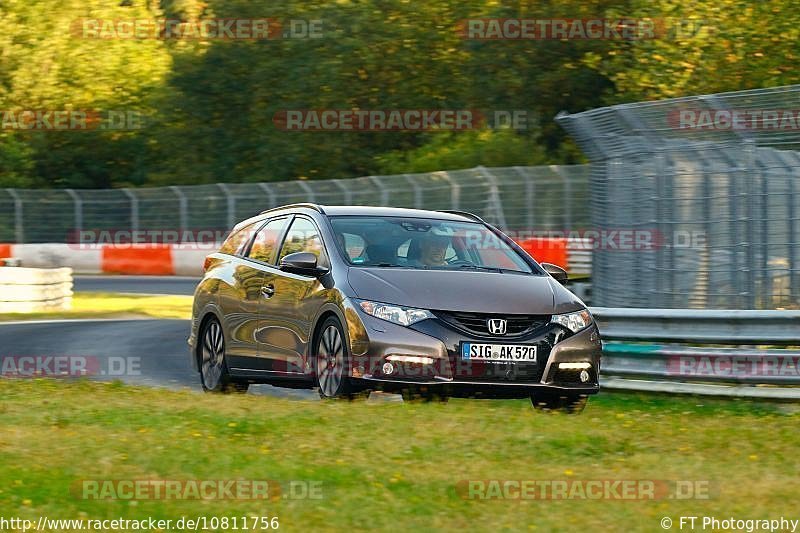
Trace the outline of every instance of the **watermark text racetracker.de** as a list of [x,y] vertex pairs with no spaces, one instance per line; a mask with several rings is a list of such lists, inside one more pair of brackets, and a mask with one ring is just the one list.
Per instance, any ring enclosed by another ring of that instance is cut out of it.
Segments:
[[310,132],[443,132],[494,129],[526,130],[532,126],[531,113],[523,109],[499,110],[455,109],[423,109],[286,109],[277,111],[273,117],[273,123],[276,129],[289,132],[301,131]]
[[745,108],[718,110],[709,109],[673,109],[667,113],[667,122],[670,128],[678,130],[699,131],[795,131],[800,130],[800,109],[785,109]]
[[[101,249],[106,246],[122,249],[155,246],[180,245],[182,249],[189,249],[206,250],[210,252],[216,251],[229,235],[230,229],[209,228],[189,230],[169,229],[114,229],[92,230],[71,230],[67,232],[66,241],[70,248],[78,250],[92,250]],[[254,232],[250,231],[248,236]]]
[[702,19],[642,18],[627,17],[613,18],[596,17],[592,18],[541,18],[475,18],[462,20],[456,26],[456,34],[465,40],[508,40],[512,41],[525,40],[535,41],[544,40],[618,40],[631,41],[661,39],[686,39],[709,33],[714,28]]
[[71,33],[74,38],[100,40],[200,40],[204,41],[217,40],[231,41],[236,40],[313,39],[322,38],[324,25],[322,19],[292,19],[282,20],[273,17],[245,18],[230,17],[225,18],[188,20],[174,19],[97,19],[89,18],[74,20],[71,25]]
[[667,375],[686,377],[709,377],[746,379],[747,378],[795,378],[800,377],[800,356],[794,356],[767,352],[750,354],[730,353],[667,354]]
[[318,480],[294,480],[282,481],[263,479],[88,479],[77,481],[70,486],[70,493],[78,500],[115,500],[134,501],[157,500],[243,500],[247,501],[262,500],[270,501],[291,500],[323,500],[323,482]]
[[0,130],[57,132],[64,131],[126,131],[139,130],[145,127],[145,114],[137,110],[127,109],[103,110],[69,109],[0,109]]
[[141,376],[141,358],[137,356],[112,356],[104,357],[77,355],[0,355],[0,376],[8,378],[35,378],[101,376],[110,377]]
[[707,480],[613,479],[483,479],[479,480],[461,480],[456,485],[456,494],[464,500],[489,501],[560,500],[627,500],[631,501],[654,500],[709,500],[717,497],[716,485]]

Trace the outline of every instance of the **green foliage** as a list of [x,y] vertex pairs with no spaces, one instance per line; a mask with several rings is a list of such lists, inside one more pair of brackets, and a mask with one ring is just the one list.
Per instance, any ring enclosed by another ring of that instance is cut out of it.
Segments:
[[[674,0],[588,0],[544,1],[522,0],[512,6],[492,0],[434,0],[422,3],[405,0],[322,0],[318,2],[250,0],[63,0],[0,0],[0,110],[44,109],[119,110],[145,115],[144,128],[120,131],[36,132],[0,131],[0,186],[67,187],[107,187],[345,177],[392,172],[413,172],[455,167],[577,162],[582,156],[552,119],[561,110],[573,112],[614,103],[798,82],[797,17],[789,0],[753,3],[736,0],[681,2]],[[520,132],[483,130],[448,133],[412,132],[287,132],[273,122],[281,110],[350,110],[435,109],[525,110],[538,118],[532,128]],[[76,35],[75,23],[85,18],[111,20],[262,18],[322,21],[322,38],[257,40],[91,39]],[[455,29],[466,18],[612,18],[621,16],[652,17],[662,21],[660,38],[652,40],[494,41],[464,40]]]
[[378,157],[380,174],[418,173],[449,169],[471,168],[481,165],[489,167],[539,165],[548,163],[548,159],[543,149],[534,143],[530,137],[510,130],[490,131],[492,130],[451,133],[431,133],[428,141],[418,148],[407,151],[395,151]]
[[662,19],[663,38],[638,41],[630,45],[615,45],[603,54],[586,57],[585,65],[596,68],[614,82],[617,92],[611,100],[617,102],[666,98],[800,83],[800,74],[797,69],[800,50],[797,46],[800,30],[795,2],[791,0],[775,0],[768,2],[751,2],[744,0],[697,0],[689,3],[676,0],[636,0],[633,5],[635,12]]

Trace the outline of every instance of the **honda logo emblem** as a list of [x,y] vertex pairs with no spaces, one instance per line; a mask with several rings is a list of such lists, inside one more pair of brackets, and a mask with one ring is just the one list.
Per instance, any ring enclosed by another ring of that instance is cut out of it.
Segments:
[[489,333],[496,335],[502,335],[506,333],[507,327],[507,321],[504,319],[488,319],[487,322]]

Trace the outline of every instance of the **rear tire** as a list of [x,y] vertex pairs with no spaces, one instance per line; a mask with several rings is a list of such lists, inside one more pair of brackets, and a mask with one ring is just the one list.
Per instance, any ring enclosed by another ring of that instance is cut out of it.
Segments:
[[534,408],[538,410],[547,411],[557,411],[569,414],[580,414],[584,409],[588,401],[588,397],[584,395],[554,394],[539,394],[531,396],[531,401]]
[[315,378],[320,397],[324,399],[353,399],[354,392],[349,373],[350,356],[342,327],[340,321],[334,317],[329,317],[322,324],[316,339],[314,349],[314,362]]
[[229,373],[225,356],[225,342],[222,328],[217,318],[211,318],[205,323],[200,336],[199,360],[201,384],[204,391],[214,393],[246,393],[249,388],[249,383],[234,380]]

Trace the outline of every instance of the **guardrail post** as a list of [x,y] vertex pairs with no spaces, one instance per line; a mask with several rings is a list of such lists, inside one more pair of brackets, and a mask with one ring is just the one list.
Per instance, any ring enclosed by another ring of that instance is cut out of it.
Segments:
[[796,219],[797,213],[795,205],[796,200],[795,181],[795,174],[800,178],[800,174],[788,167],[788,192],[787,196],[788,232],[788,256],[789,278],[789,296],[794,304],[800,303],[800,267],[797,260],[800,243],[797,242]]
[[335,179],[331,181],[342,191],[345,205],[352,205],[352,191],[348,187],[343,184],[341,179]]
[[378,176],[368,176],[368,179],[373,182],[380,191],[381,198],[380,203],[381,206],[388,206],[389,204],[390,193],[383,182],[382,182]]
[[501,199],[499,195],[499,190],[496,178],[488,169],[482,166],[480,166],[475,169],[485,178],[489,187],[489,201],[488,212],[494,212],[497,224],[502,230],[508,229],[506,223]]
[[562,182],[563,195],[562,193],[564,227],[560,229],[563,231],[570,231],[572,228],[572,190],[571,183],[568,176],[562,173],[560,165],[550,165],[550,169],[558,176],[561,178]]
[[139,218],[139,202],[138,198],[133,191],[127,188],[123,188],[122,191],[128,198],[130,201],[130,208],[131,230],[135,232],[139,230],[140,219]]
[[228,185],[224,183],[217,183],[218,186],[222,191],[225,194],[227,206],[227,224],[229,228],[233,228],[236,224],[236,199],[230,191],[230,189]]
[[413,191],[414,199],[414,209],[422,209],[423,205],[422,195],[422,191],[418,183],[408,174],[403,174],[403,176],[406,180],[411,186]]
[[312,203],[316,203],[316,196],[313,190],[308,183],[304,180],[297,180],[298,185],[306,192],[307,198],[307,202]]
[[7,188],[6,191],[13,198],[15,209],[15,241],[18,245],[24,243],[24,205],[22,200],[17,191],[11,188]]
[[179,200],[179,225],[180,234],[183,235],[188,228],[188,200],[185,194],[178,186],[169,186],[169,189],[173,191]]
[[535,229],[534,215],[535,211],[533,207],[534,206],[535,184],[534,178],[522,170],[522,167],[516,166],[514,168],[516,173],[522,177],[525,188],[526,226],[525,230],[532,233]]
[[74,223],[75,227],[73,231],[79,234],[83,228],[83,217],[82,200],[76,192],[72,189],[65,189],[65,192],[73,199],[74,207]]
[[745,146],[745,166],[744,170],[745,184],[745,188],[741,193],[746,203],[746,241],[745,245],[746,249],[746,258],[747,266],[746,270],[747,280],[747,309],[756,309],[756,303],[755,268],[756,264],[755,251],[755,218],[756,214],[755,197],[755,181],[753,175],[755,171],[754,158],[754,145],[751,139],[747,139],[744,144]]
[[262,183],[264,182],[258,184],[261,189],[266,193],[269,199],[269,204],[268,208],[272,208],[277,206],[277,202],[275,193],[270,186],[266,183]]
[[461,188],[459,184],[451,177],[447,171],[439,171],[432,174],[435,176],[439,176],[446,180],[449,184],[451,189],[451,205],[450,209],[457,210],[459,209],[460,201],[460,192]]
[[[761,309],[768,309],[771,307],[773,292],[772,274],[769,268],[770,235],[769,226],[768,175],[769,171],[765,172],[759,171],[758,176],[761,192],[760,197],[760,231],[761,270],[761,274],[763,281],[762,286]],[[752,161],[755,169],[756,162]],[[753,152],[755,152],[755,145],[753,145]]]

